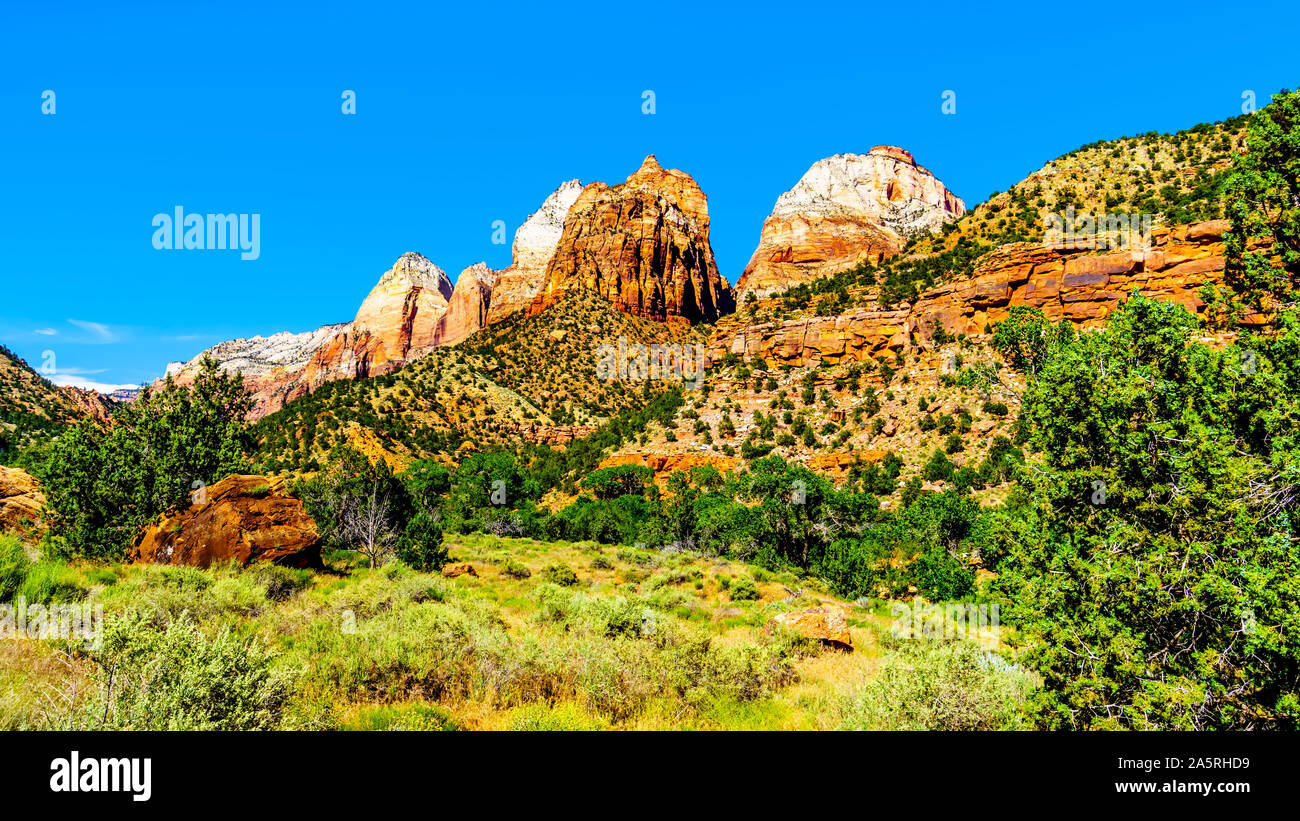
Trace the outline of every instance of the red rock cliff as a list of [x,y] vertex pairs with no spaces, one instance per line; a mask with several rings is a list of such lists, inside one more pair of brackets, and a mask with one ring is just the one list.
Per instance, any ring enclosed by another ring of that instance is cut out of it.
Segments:
[[625,312],[660,320],[681,319],[691,322],[712,322],[735,307],[730,288],[718,271],[709,240],[709,221],[706,199],[696,182],[682,171],[662,169],[652,154],[624,183],[612,187],[598,182],[585,187],[568,212],[559,244],[549,264],[544,287],[528,308],[532,315],[557,302],[569,288],[593,290]]

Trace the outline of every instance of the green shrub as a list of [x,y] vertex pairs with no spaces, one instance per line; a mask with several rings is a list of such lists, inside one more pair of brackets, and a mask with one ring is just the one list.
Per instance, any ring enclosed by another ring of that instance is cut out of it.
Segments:
[[614,568],[614,564],[608,557],[603,554],[598,554],[592,559],[591,566],[592,569],[607,570]]
[[419,511],[411,518],[398,542],[397,549],[398,558],[415,569],[423,571],[439,570],[447,561],[449,552],[443,541],[443,532],[436,517],[424,511]]
[[0,601],[9,601],[21,589],[29,571],[31,564],[22,545],[17,539],[7,536],[0,536]]
[[240,574],[221,578],[212,586],[210,593],[213,602],[220,611],[240,614],[246,616],[256,615],[268,603],[267,588],[257,583],[252,574]]
[[298,592],[310,586],[313,578],[312,570],[292,568],[271,564],[258,564],[250,571],[257,582],[266,588],[266,598],[277,602],[286,600]]
[[1005,417],[1009,412],[1008,406],[1001,402],[987,401],[983,403],[982,410],[989,415],[1000,417]]
[[539,703],[518,709],[511,714],[507,727],[509,731],[591,731],[604,729],[608,724],[590,716],[578,706],[571,704],[564,704],[553,706]]
[[44,604],[77,602],[84,598],[88,591],[81,583],[80,577],[75,570],[62,563],[42,561],[30,566],[19,593],[25,597],[29,604],[38,603]]
[[544,569],[543,574],[546,580],[554,584],[566,587],[570,586],[574,586],[579,583],[579,579],[575,572],[567,566],[563,565],[549,565]]
[[507,559],[503,567],[502,573],[508,577],[521,580],[529,578],[532,574],[528,567],[516,560],[512,559]]
[[843,699],[840,729],[873,730],[944,730],[951,731],[1024,729],[1028,727],[1023,710],[1035,684],[1030,674],[970,641],[940,642],[904,639],[886,641],[886,651],[874,677],[859,691]]
[[380,705],[364,708],[359,714],[352,728],[368,731],[454,731],[460,729],[447,710],[438,705],[417,703],[406,705]]
[[109,619],[105,625],[103,650],[96,654],[98,694],[87,707],[86,720],[90,728],[113,730],[268,730],[280,727],[290,683],[283,673],[272,671],[272,656],[254,640],[242,640],[225,629],[208,639],[186,614],[159,629],[142,616]]
[[750,600],[757,600],[759,597],[759,592],[756,584],[751,578],[745,577],[738,577],[730,583],[729,590],[731,600],[735,601]]

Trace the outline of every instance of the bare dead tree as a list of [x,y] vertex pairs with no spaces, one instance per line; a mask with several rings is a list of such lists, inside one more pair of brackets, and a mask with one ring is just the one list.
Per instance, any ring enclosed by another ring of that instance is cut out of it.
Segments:
[[367,557],[371,569],[375,568],[381,560],[393,552],[399,536],[390,492],[377,481],[372,481],[367,493],[342,499],[337,513],[338,534],[341,541]]

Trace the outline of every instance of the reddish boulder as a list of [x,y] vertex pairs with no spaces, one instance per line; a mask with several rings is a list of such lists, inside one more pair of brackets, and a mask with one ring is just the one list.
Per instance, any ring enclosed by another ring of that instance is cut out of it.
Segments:
[[472,565],[468,563],[455,563],[446,565],[442,570],[442,574],[449,578],[455,578],[463,575],[467,575],[477,577],[477,573]]
[[12,532],[22,536],[39,536],[44,530],[41,514],[45,504],[45,497],[40,493],[37,481],[23,470],[0,466],[0,532]]
[[809,638],[816,639],[833,646],[852,651],[853,645],[845,611],[838,606],[826,605],[808,609],[779,614],[771,618],[764,627],[764,633],[770,633],[776,625],[782,625]]
[[242,563],[267,562],[297,567],[320,567],[321,538],[317,526],[300,501],[290,496],[285,479],[235,474],[209,487],[189,506],[164,516],[144,530],[135,543],[131,559],[136,562],[204,567],[234,561]]

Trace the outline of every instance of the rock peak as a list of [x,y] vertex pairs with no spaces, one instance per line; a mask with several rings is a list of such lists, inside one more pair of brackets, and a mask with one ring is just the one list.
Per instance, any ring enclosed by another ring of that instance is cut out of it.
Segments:
[[664,170],[657,160],[655,154],[648,154],[637,171],[632,175],[633,177],[654,174],[661,174]]
[[867,154],[838,154],[815,162],[793,188],[781,195],[763,227],[759,245],[736,286],[741,301],[751,294],[760,297],[864,263],[876,264],[900,251],[910,236],[939,231],[944,223],[965,214],[965,204],[928,170],[917,164],[911,153],[897,146],[882,145],[871,148]]
[[612,186],[594,182],[583,189],[565,217],[562,234],[546,272],[545,284],[528,308],[531,316],[558,302],[570,287],[596,293],[622,311],[661,321],[712,322],[735,307],[730,288],[719,274],[709,240],[709,221],[706,198],[693,178],[678,169],[664,170],[652,154],[624,183]]
[[869,155],[888,156],[911,165],[916,165],[914,157],[910,152],[900,147],[889,145],[879,145],[871,148],[868,153]]

